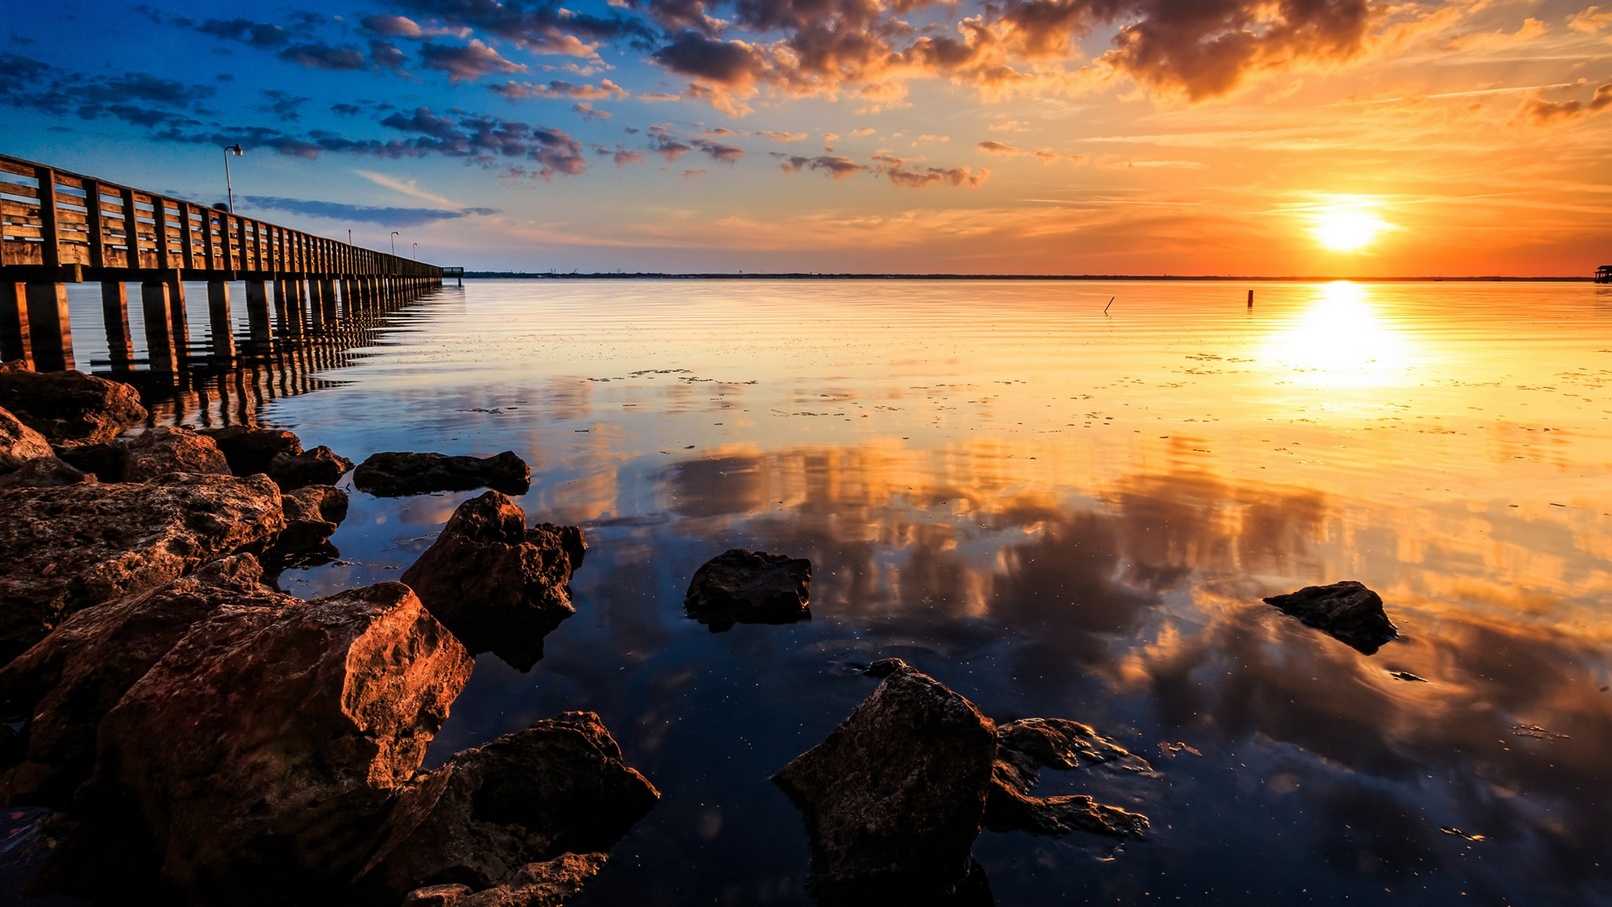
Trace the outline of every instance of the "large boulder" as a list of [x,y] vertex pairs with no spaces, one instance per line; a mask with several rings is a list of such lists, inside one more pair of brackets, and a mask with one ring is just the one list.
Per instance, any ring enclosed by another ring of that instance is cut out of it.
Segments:
[[303,454],[303,449],[300,440],[295,434],[287,430],[235,425],[202,431],[213,440],[225,457],[230,469],[235,475],[243,477],[260,473],[268,473],[273,459],[281,453],[293,457]]
[[460,643],[426,612],[413,592],[400,583],[384,583],[289,607],[222,606],[198,623],[131,688],[101,722],[95,775],[79,792],[74,809],[80,836],[103,844],[90,849],[69,837],[49,875],[63,889],[117,890],[118,879],[98,873],[108,847],[147,845],[162,880],[202,903],[303,903],[320,900],[351,879],[373,850],[392,799],[416,774],[427,747],[469,676],[473,661]]
[[1382,600],[1378,594],[1357,581],[1344,581],[1328,585],[1305,587],[1295,592],[1263,598],[1265,602],[1311,626],[1322,630],[1366,655],[1374,654],[1380,647],[1398,636],[1397,629],[1386,615]]
[[282,502],[286,525],[275,547],[280,554],[293,554],[313,550],[323,545],[337,529],[346,516],[349,504],[348,496],[345,491],[330,485],[308,485],[282,493]]
[[211,438],[184,427],[159,426],[119,443],[126,453],[125,467],[121,481],[146,482],[168,473],[180,473],[204,475],[232,475],[225,457]]
[[76,612],[45,638],[0,670],[0,700],[7,714],[23,716],[24,760],[0,775],[0,801],[13,805],[68,806],[73,791],[88,777],[96,759],[96,727],[129,688],[181,639],[192,625],[222,606],[278,608],[301,603],[296,599],[260,586],[261,569],[253,556],[241,553],[207,565],[195,573],[145,592]]
[[828,738],[781,769],[773,778],[803,813],[812,849],[812,888],[827,900],[891,898],[893,903],[924,903],[952,896],[970,878],[971,847],[980,830],[996,751],[996,727],[971,702],[932,678],[892,659],[873,666],[885,679]]
[[309,485],[334,485],[347,470],[353,469],[351,461],[336,454],[326,446],[321,445],[305,452],[295,454],[284,452],[275,455],[270,461],[268,475],[283,490],[291,490]]
[[997,755],[984,818],[985,825],[994,831],[1023,831],[1050,836],[1062,836],[1075,829],[1117,838],[1138,836],[1150,826],[1146,816],[1099,802],[1089,795],[1078,794],[1037,797],[1032,794],[1039,781],[1041,767],[1065,771],[1104,764],[1152,776],[1151,766],[1143,759],[1094,731],[1091,727],[1069,719],[1027,718],[997,726]]
[[512,451],[505,451],[490,457],[450,456],[436,453],[380,452],[368,457],[354,472],[354,485],[358,490],[378,496],[399,496],[441,491],[466,490],[485,487],[511,495],[525,494],[530,488],[530,470],[526,463]]
[[41,373],[23,370],[0,370],[0,405],[43,436],[57,449],[109,441],[128,428],[141,422],[147,415],[136,389],[131,385],[106,380],[73,370]]
[[207,562],[243,550],[256,550],[273,541],[284,526],[279,491],[265,478],[175,475],[167,484],[80,484],[57,487],[15,487],[0,490],[0,613],[0,664],[11,659],[44,637],[70,613],[169,582]]
[[529,885],[521,876],[532,866],[568,853],[585,854],[608,851],[657,801],[660,793],[640,774],[622,761],[620,750],[595,713],[571,711],[452,757],[447,764],[400,794],[390,819],[388,836],[367,867],[360,885],[382,894],[381,901],[392,903],[420,886],[455,883],[468,886],[472,892]]
[[11,472],[32,460],[53,456],[53,450],[44,436],[28,426],[7,410],[0,408],[0,473]]
[[712,632],[726,631],[736,623],[789,623],[809,618],[811,566],[810,560],[741,549],[732,549],[709,560],[695,572],[685,596],[684,605],[687,616],[707,625]]
[[568,585],[572,572],[581,565],[587,545],[580,529],[543,523],[527,529],[524,511],[501,492],[489,491],[460,505],[430,548],[400,578],[416,591],[428,609],[474,652],[490,651],[521,671],[529,670],[543,655],[543,637],[574,612]]

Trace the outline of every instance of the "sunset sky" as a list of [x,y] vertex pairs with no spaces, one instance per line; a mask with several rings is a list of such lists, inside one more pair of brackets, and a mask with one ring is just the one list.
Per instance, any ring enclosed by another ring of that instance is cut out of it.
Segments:
[[0,152],[207,204],[224,199],[224,146],[240,143],[246,155],[230,159],[238,213],[385,250],[395,229],[399,251],[436,263],[505,270],[1409,276],[1454,275],[1585,275],[1612,259],[1612,7],[1558,0],[1431,3],[1348,0],[586,0],[339,0],[324,4],[174,2],[145,5],[8,0],[0,34]]

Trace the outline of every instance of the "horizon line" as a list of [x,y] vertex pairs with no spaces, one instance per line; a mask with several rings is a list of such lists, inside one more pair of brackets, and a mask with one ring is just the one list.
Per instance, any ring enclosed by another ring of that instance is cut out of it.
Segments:
[[709,280],[734,279],[847,280],[986,280],[1112,281],[1321,282],[1572,282],[1599,283],[1594,276],[1518,276],[1496,275],[1436,276],[1351,276],[1297,275],[1279,276],[1215,275],[1055,274],[909,273],[865,272],[667,272],[642,271],[585,272],[473,270],[466,268],[462,277],[473,279],[688,279]]

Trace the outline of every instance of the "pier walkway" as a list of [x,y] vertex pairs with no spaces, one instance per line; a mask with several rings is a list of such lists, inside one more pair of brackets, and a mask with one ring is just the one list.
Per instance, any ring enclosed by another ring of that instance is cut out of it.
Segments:
[[36,370],[75,368],[66,284],[99,281],[107,345],[114,371],[134,368],[127,284],[138,283],[146,353],[143,362],[155,374],[185,370],[193,359],[185,300],[184,281],[206,281],[211,338],[205,353],[212,364],[229,363],[236,355],[229,284],[244,281],[248,331],[243,340],[264,350],[315,333],[351,315],[392,308],[442,284],[442,268],[286,228],[192,202],[175,199],[0,154],[0,361],[24,359]]

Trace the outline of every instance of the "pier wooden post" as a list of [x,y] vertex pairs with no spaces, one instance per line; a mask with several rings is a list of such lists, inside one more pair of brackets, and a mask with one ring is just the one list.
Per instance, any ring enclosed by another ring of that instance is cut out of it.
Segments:
[[228,283],[221,280],[208,281],[209,320],[213,355],[221,359],[233,359],[236,353],[231,315]]
[[107,339],[110,364],[115,371],[125,371],[132,369],[133,343],[131,334],[126,285],[121,281],[102,281],[101,286],[103,320]]
[[339,318],[336,284],[334,279],[326,277],[318,280],[320,288],[320,297],[323,307],[326,324],[334,324]]
[[0,282],[0,361],[24,360],[31,369],[33,364],[26,298],[26,287],[23,282]]
[[57,371],[75,368],[65,283],[52,282],[28,282],[25,290],[33,356],[36,369],[40,371]]
[[144,281],[142,285],[142,308],[145,324],[149,366],[153,372],[172,373],[177,369],[178,355],[172,321],[172,308],[170,299],[171,283],[165,279]]
[[187,305],[181,270],[173,270],[167,278],[170,315],[169,319],[175,346],[182,363],[189,350],[189,338]]
[[266,282],[262,280],[247,280],[245,286],[249,335],[254,342],[268,342],[273,338]]
[[275,293],[274,303],[282,337],[299,337],[303,334],[299,295],[295,280],[281,278],[274,281]]
[[325,306],[323,298],[323,285],[321,281],[315,280],[309,280],[307,285],[309,298],[307,307],[309,328],[311,332],[319,332],[326,326],[325,311]]

